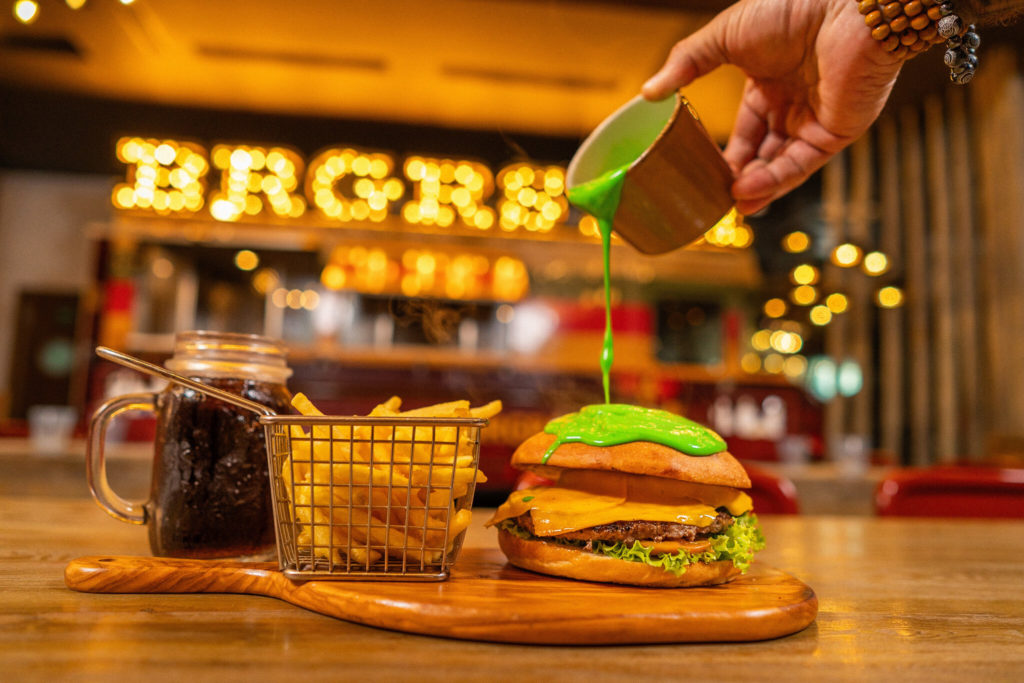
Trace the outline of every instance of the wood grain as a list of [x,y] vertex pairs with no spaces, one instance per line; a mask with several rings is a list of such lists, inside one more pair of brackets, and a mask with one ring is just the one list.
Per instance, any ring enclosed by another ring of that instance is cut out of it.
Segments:
[[[7,493],[0,494],[0,678],[12,681],[246,681],[466,681],[634,681],[641,673],[645,680],[793,681],[798,682],[887,680],[897,673],[901,681],[1015,681],[1024,669],[1024,522],[885,519],[805,516],[761,517],[769,547],[758,556],[765,565],[777,567],[814,587],[820,603],[817,619],[809,627],[790,636],[760,642],[598,646],[535,646],[428,637],[375,628],[325,616],[273,598],[238,594],[96,594],[71,591],[64,585],[63,570],[74,557],[102,554],[147,555],[146,529],[113,521],[90,500],[83,484],[81,498],[17,494],[40,489],[50,478],[50,461],[37,457],[35,472],[0,467]],[[481,526],[489,511],[476,510],[465,548],[494,548],[494,532]]]
[[708,588],[649,589],[574,581],[530,573],[506,565],[504,556],[495,548],[468,548],[459,559],[450,579],[444,583],[335,581],[291,582],[271,564],[142,557],[84,557],[71,561],[65,571],[65,583],[74,590],[103,593],[242,593],[275,597],[316,612],[362,624],[422,634],[483,641],[543,644],[598,644],[747,641],[769,639],[791,634],[808,626],[817,614],[817,598],[809,587],[788,574],[756,564],[749,573],[728,584]]

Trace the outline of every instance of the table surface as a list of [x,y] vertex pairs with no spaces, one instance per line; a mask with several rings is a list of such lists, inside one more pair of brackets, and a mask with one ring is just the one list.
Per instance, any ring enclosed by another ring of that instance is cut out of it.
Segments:
[[[72,592],[63,585],[63,568],[73,557],[96,554],[148,555],[145,529],[111,519],[84,494],[79,497],[48,495],[0,470],[0,627],[0,678],[7,680],[224,680],[338,680],[365,676],[366,680],[633,680],[637,678],[714,680],[872,680],[897,674],[902,680],[1024,680],[1024,522],[878,519],[867,517],[762,517],[768,546],[758,560],[793,574],[814,588],[821,604],[817,622],[798,634],[771,641],[737,644],[570,647],[506,645],[450,640],[385,631],[326,617],[271,598],[237,595],[103,595]],[[479,510],[466,545],[494,546],[494,533],[481,527],[487,511]],[[47,462],[41,460],[32,477],[45,483]]]

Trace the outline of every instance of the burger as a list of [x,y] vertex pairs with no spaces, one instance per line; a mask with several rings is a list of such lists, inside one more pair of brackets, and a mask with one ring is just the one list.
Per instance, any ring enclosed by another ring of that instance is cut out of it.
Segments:
[[557,429],[558,420],[521,444],[512,456],[512,465],[527,472],[523,477],[543,483],[512,492],[487,524],[497,527],[499,546],[512,565],[531,571],[581,580],[658,587],[708,586],[728,582],[747,570],[754,554],[765,546],[749,496],[742,490],[751,487],[747,473],[714,432],[707,430],[724,448],[714,453],[692,455],[665,444],[642,439],[595,446],[614,439],[571,439]]

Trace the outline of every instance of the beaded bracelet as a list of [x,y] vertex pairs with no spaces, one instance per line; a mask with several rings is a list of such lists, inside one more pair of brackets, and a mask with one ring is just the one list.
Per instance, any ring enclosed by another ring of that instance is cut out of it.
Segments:
[[980,39],[973,24],[966,26],[962,18],[956,13],[952,2],[937,0],[855,0],[867,26],[871,29],[871,35],[885,49],[900,59],[915,55],[945,40],[947,49],[944,55],[944,62],[950,69],[950,78],[954,83],[965,84],[972,79],[978,63],[976,52]]

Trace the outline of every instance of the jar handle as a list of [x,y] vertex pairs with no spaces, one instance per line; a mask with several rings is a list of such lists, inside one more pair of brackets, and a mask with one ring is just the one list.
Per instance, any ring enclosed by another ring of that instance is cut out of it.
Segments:
[[105,445],[105,437],[109,422],[120,414],[130,411],[142,411],[155,412],[156,395],[150,393],[126,395],[109,400],[98,409],[90,422],[89,435],[86,446],[86,461],[88,485],[95,500],[112,516],[121,521],[136,524],[144,524],[148,521],[147,502],[136,502],[125,500],[115,493],[109,485],[106,472]]

